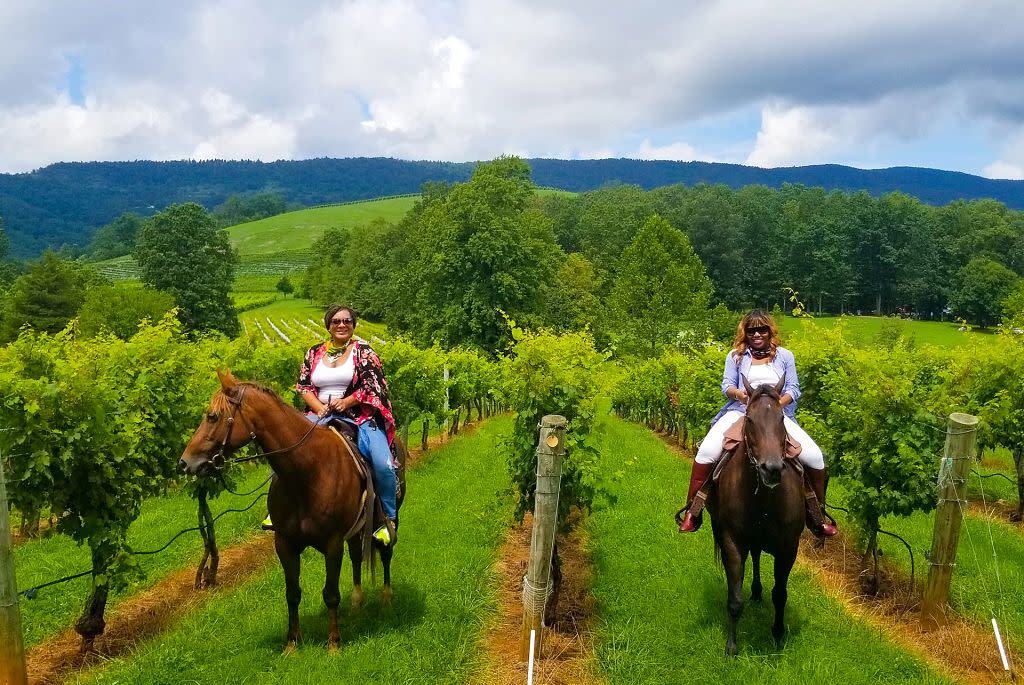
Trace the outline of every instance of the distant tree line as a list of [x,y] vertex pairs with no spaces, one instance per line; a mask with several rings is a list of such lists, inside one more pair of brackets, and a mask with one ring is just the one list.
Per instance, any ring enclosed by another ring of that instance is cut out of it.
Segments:
[[[271,189],[289,202],[308,206],[416,192],[426,182],[454,183],[469,180],[476,163],[413,161],[377,158],[355,158],[271,162],[211,160],[207,161],[59,163],[24,174],[0,174],[0,214],[7,219],[13,254],[23,258],[39,255],[46,247],[87,246],[95,231],[126,212],[148,216],[176,203],[197,202],[212,211],[234,195],[250,195]],[[720,183],[734,189],[757,183],[776,188],[788,183],[849,191],[864,190],[874,196],[898,190],[937,206],[958,199],[994,198],[1016,209],[1024,209],[1024,182],[988,179],[955,172],[913,168],[863,170],[835,165],[769,169],[715,163],[617,159],[587,160],[531,159],[532,177],[537,185],[575,191],[591,191],[614,181],[649,189],[672,184]]]
[[655,350],[683,333],[699,336],[715,332],[728,335],[730,309],[787,307],[789,291],[796,291],[808,307],[821,312],[900,314],[925,318],[960,316],[981,327],[998,323],[1024,268],[1024,215],[994,200],[960,201],[934,208],[899,192],[876,196],[788,185],[778,189],[755,185],[735,190],[723,185],[669,186],[650,191],[619,185],[577,195],[533,192],[528,164],[510,157],[479,166],[468,183],[426,185],[420,203],[398,224],[379,221],[357,229],[327,231],[313,248],[302,293],[320,303],[341,299],[426,342],[472,343],[490,351],[503,344],[504,318],[564,331],[589,325],[600,343],[609,343]]

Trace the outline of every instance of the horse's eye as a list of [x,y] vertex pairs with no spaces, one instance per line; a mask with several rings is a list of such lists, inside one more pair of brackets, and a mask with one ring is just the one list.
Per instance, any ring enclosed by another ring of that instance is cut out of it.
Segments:
[[218,422],[219,418],[219,414],[211,411],[207,415],[207,420],[212,423]]

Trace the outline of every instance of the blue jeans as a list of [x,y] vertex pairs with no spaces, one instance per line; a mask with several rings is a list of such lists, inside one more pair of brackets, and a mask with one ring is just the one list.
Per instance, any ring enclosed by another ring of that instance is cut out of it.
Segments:
[[[378,428],[374,421],[368,420],[357,426],[357,446],[362,456],[371,463],[377,490],[385,515],[393,520],[397,517],[397,478],[392,461],[392,455],[386,432]],[[352,420],[333,413],[321,418],[309,411],[305,415],[308,421],[324,426],[337,417],[352,424]]]

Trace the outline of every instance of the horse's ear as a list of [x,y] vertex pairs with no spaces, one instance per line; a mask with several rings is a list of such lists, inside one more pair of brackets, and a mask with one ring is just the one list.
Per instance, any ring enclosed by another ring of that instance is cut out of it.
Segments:
[[222,388],[224,391],[229,390],[234,387],[237,383],[236,379],[233,376],[229,368],[222,370],[218,369],[216,372]]
[[774,387],[775,393],[781,397],[783,390],[785,386],[785,378],[783,375]]
[[748,381],[746,376],[741,374],[741,379],[746,393],[749,399],[754,393],[754,389],[750,385]]

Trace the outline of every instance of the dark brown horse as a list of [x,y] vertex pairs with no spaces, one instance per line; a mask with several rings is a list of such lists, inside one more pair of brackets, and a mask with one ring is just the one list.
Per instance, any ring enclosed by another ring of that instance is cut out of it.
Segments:
[[726,652],[730,656],[737,654],[736,627],[744,606],[743,583],[748,552],[752,557],[753,575],[750,598],[761,601],[760,556],[763,550],[775,558],[772,595],[775,611],[772,633],[779,644],[785,635],[784,613],[788,594],[787,588],[788,578],[795,560],[805,517],[802,478],[793,464],[786,465],[787,438],[780,401],[784,378],[776,386],[762,385],[754,390],[743,378],[748,398],[745,421],[743,428],[744,439],[722,471],[713,496],[709,499],[708,508],[711,513],[716,549],[720,553],[727,577],[729,629]]
[[[255,384],[239,382],[228,373],[219,375],[222,387],[211,400],[206,417],[185,449],[179,467],[191,474],[211,475],[221,468],[233,451],[253,441],[264,451],[276,475],[269,490],[268,507],[275,527],[275,548],[284,569],[289,622],[285,651],[294,650],[300,637],[298,610],[301,598],[300,577],[300,553],[309,546],[325,555],[326,575],[323,598],[328,610],[329,624],[328,649],[334,651],[338,646],[337,608],[340,602],[339,581],[345,545],[347,541],[353,576],[352,606],[357,609],[362,603],[361,574],[364,549],[362,542],[376,523],[364,513],[365,470],[359,468],[349,445],[329,428],[315,427],[298,411],[284,403],[274,392]],[[389,603],[392,596],[390,565],[393,548],[379,547],[384,573],[383,601]],[[404,445],[396,444],[401,465],[407,461]]]

